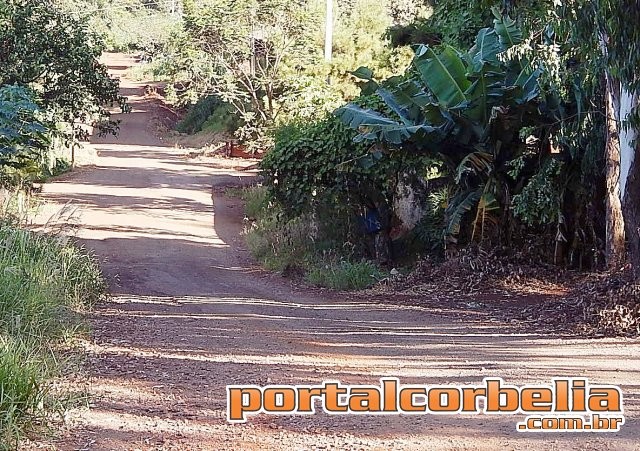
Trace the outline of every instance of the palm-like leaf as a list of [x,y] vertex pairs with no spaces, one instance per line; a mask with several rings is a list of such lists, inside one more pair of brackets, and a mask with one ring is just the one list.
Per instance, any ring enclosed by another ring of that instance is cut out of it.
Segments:
[[467,101],[465,92],[471,84],[466,75],[467,71],[463,60],[453,48],[447,47],[438,54],[431,48],[427,46],[422,46],[417,49],[414,65],[418,70],[423,81],[439,102],[443,108],[448,108],[455,107]]
[[514,20],[507,16],[502,15],[498,9],[494,7],[493,12],[495,17],[494,22],[494,27],[495,31],[499,37],[499,39],[504,51],[523,42],[523,35],[522,31]]
[[424,124],[407,125],[388,118],[373,110],[365,109],[353,104],[349,104],[344,107],[338,109],[335,113],[341,120],[351,128],[359,130],[362,133],[355,139],[360,141],[367,140],[377,140],[387,142],[391,144],[399,145],[409,140],[415,135],[426,136],[433,135],[437,139],[442,135],[443,129]]
[[448,206],[445,213],[446,221],[446,234],[450,241],[457,242],[455,237],[459,235],[464,215],[473,209],[477,204],[482,194],[482,188],[460,192],[456,195]]
[[[538,80],[543,69],[533,67],[526,59],[506,61],[499,55],[523,42],[523,35],[515,21],[495,10],[494,28],[480,30],[474,46],[464,55],[451,47],[435,50],[427,46],[418,46],[409,76],[393,78],[377,87],[377,93],[394,114],[392,120],[378,113],[364,110],[350,104],[336,113],[347,125],[360,131],[359,139],[381,140],[398,146],[410,142],[416,147],[439,153],[456,168],[454,178],[459,190],[446,208],[446,235],[450,241],[455,241],[465,215],[473,210],[475,214],[472,237],[484,237],[485,224],[496,224],[501,206],[495,189],[501,176],[494,163],[494,158],[502,148],[514,153],[519,147],[517,130],[521,125],[523,113],[540,94]],[[368,82],[374,82],[370,71],[359,69],[357,75]],[[434,147],[433,142],[445,144]]]
[[480,71],[485,64],[495,65],[499,65],[498,54],[502,52],[503,48],[498,35],[494,29],[484,28],[478,33],[475,44],[469,53],[469,55],[474,71]]
[[519,94],[516,98],[516,102],[519,104],[524,104],[536,98],[540,94],[539,78],[543,72],[541,67],[534,69],[527,64],[521,71],[515,81],[513,85],[520,87]]

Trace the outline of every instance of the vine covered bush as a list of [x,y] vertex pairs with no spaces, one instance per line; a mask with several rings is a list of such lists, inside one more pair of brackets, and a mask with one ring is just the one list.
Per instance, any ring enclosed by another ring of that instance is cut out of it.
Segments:
[[289,124],[276,131],[274,149],[266,155],[261,164],[269,190],[274,199],[282,205],[286,205],[289,212],[295,214],[307,210],[318,199],[332,200],[339,196],[343,196],[363,188],[363,184],[373,184],[380,188],[384,181],[370,174],[355,162],[359,159],[368,157],[370,145],[354,142],[355,133],[348,129],[334,117],[328,117],[320,122],[308,124]]
[[[428,155],[406,154],[399,149],[383,152],[381,148],[368,142],[356,140],[357,132],[348,128],[335,115],[329,115],[323,120],[309,124],[294,123],[280,128],[276,134],[274,147],[264,158],[261,165],[265,183],[270,199],[279,206],[285,217],[290,218],[305,214],[315,215],[318,229],[317,239],[324,240],[323,223],[335,247],[342,248],[344,243],[351,243],[350,256],[364,256],[386,261],[391,251],[391,233],[400,224],[393,207],[398,197],[404,196],[403,183],[407,178],[421,180],[427,177],[440,164]],[[386,108],[376,96],[361,96],[356,102],[360,105],[382,109]],[[339,222],[345,225],[341,228],[333,227]]]

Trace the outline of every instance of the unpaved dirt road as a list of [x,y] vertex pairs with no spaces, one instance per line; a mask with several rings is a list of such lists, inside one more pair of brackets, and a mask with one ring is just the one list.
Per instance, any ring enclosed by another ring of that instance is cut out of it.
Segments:
[[[70,424],[63,436],[47,443],[55,449],[116,450],[425,449],[566,449],[623,450],[640,449],[640,343],[625,339],[583,340],[514,333],[509,325],[486,321],[479,314],[461,312],[451,317],[425,308],[394,305],[393,301],[325,293],[298,286],[257,269],[242,244],[242,207],[216,190],[214,210],[211,186],[221,186],[242,174],[184,158],[184,151],[165,146],[155,135],[151,122],[156,107],[142,96],[142,85],[123,80],[123,92],[130,97],[134,112],[123,117],[120,137],[93,140],[100,157],[96,168],[85,168],[45,187],[45,196],[56,209],[70,201],[79,208],[79,238],[98,254],[111,285],[113,300],[98,307],[92,316],[93,340],[88,346],[89,390],[92,396],[92,408],[72,412]],[[511,383],[548,383],[553,376],[584,376],[601,383],[621,384],[625,395],[627,422],[620,434],[552,434],[516,433],[515,424],[522,416],[357,416],[253,417],[245,426],[226,423],[226,384],[315,383],[328,379],[351,383],[377,383],[381,376],[399,376],[403,382],[428,384],[479,383],[487,376],[501,376]],[[132,60],[114,55],[108,60],[115,74],[122,75]]]

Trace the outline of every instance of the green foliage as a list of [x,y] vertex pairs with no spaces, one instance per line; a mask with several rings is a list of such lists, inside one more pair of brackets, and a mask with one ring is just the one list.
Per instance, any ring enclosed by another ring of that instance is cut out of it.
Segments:
[[405,25],[414,21],[418,18],[428,16],[431,8],[426,5],[426,2],[422,2],[413,0],[391,0],[389,3],[390,13],[395,25]]
[[189,134],[194,134],[201,131],[233,133],[239,126],[240,122],[235,112],[231,110],[230,106],[221,101],[217,96],[208,96],[200,99],[197,103],[190,107],[187,113],[176,126],[176,130],[182,133]]
[[269,190],[261,185],[241,190],[240,196],[244,201],[247,226],[245,232],[247,244],[254,257],[270,270],[282,272],[304,273],[314,268],[320,260],[319,255],[329,252],[335,255],[336,248],[343,250],[342,256],[346,258],[351,257],[352,253],[350,249],[344,249],[344,240],[348,235],[349,224],[341,210],[317,208],[315,213],[306,212],[297,214],[285,213],[280,205],[272,200]]
[[17,86],[1,86],[0,91],[0,187],[10,188],[27,184],[41,173],[43,156],[50,143],[48,135],[49,128],[43,124],[44,116],[33,100],[31,94],[24,88]]
[[[403,7],[396,1],[355,0],[350,8],[342,7],[338,2],[334,29],[332,61],[328,64],[317,64],[315,71],[319,79],[323,80],[329,77],[332,83],[332,88],[339,93],[341,98],[349,100],[357,97],[359,93],[357,87],[353,84],[349,72],[355,68],[365,66],[371,68],[382,77],[389,77],[402,71],[410,61],[411,52],[406,49],[394,49],[389,47],[389,43],[385,36],[386,30],[393,25],[394,20],[403,20],[417,13],[416,9],[419,5],[405,5],[404,11],[398,10]],[[322,49],[324,44],[324,33],[319,33],[315,38],[315,45],[317,49]],[[325,11],[321,10],[320,15]]]
[[270,203],[270,197],[267,188],[263,186],[257,186],[245,190],[242,194],[242,198],[245,202],[245,212],[248,219],[254,221],[261,217],[269,209]]
[[[277,203],[293,214],[311,210],[318,204],[340,205],[353,213],[363,207],[390,202],[398,173],[407,170],[424,170],[431,165],[433,159],[423,155],[413,155],[397,152],[386,155],[370,143],[356,140],[358,134],[344,125],[334,115],[327,115],[323,120],[307,123],[291,123],[278,129],[275,135],[274,149],[266,155],[261,163],[265,184],[269,188],[270,194]],[[389,115],[393,114],[377,96],[362,96],[355,101],[354,106],[379,109]]]
[[541,169],[528,182],[521,192],[513,197],[513,209],[514,215],[526,224],[531,226],[538,225],[554,224],[558,221],[560,193],[556,181],[561,173],[562,166],[557,160],[549,159]]
[[[367,145],[353,143],[354,134],[333,118],[329,117],[323,121],[307,125],[299,124],[291,124],[280,129],[276,133],[274,149],[265,156],[261,164],[266,183],[274,199],[293,213],[299,213],[312,205],[316,197],[330,198],[338,194],[361,188],[372,182],[360,179],[368,177],[368,172],[358,165],[358,160],[370,156]],[[377,180],[373,184],[380,184],[383,180]]]
[[40,382],[47,377],[46,367],[38,356],[31,353],[27,346],[6,337],[1,337],[0,344],[0,450],[17,449],[17,440],[25,423],[31,416],[32,420],[41,420],[42,415],[41,411],[47,396],[47,390]]
[[213,113],[209,117],[202,127],[203,130],[218,133],[234,133],[240,126],[241,122],[227,104],[222,104],[214,109]]
[[88,138],[86,130],[81,124],[93,125],[101,133],[116,133],[117,123],[111,120],[107,107],[116,103],[126,110],[126,100],[118,94],[118,82],[108,76],[106,67],[98,63],[102,48],[98,37],[88,29],[86,22],[76,19],[56,8],[50,1],[22,0],[0,0],[0,74],[0,187],[28,187],[33,181],[42,179],[64,168],[48,167],[54,158],[51,152],[56,145],[77,146],[78,140]]
[[219,0],[210,0],[205,2],[185,1],[184,6],[184,27],[174,38],[168,49],[171,64],[167,67],[176,85],[178,100],[192,102],[203,96],[214,95],[230,106],[241,123],[236,135],[253,150],[265,150],[269,145],[269,133],[279,117],[287,114],[287,108],[280,100],[299,91],[299,72],[296,68],[306,66],[311,60],[311,34],[318,19],[304,4],[280,0],[267,2]]
[[182,133],[190,134],[194,134],[202,130],[204,125],[216,109],[222,105],[220,99],[214,96],[209,96],[201,99],[194,105],[190,107],[188,112],[176,126],[176,130]]
[[404,69],[409,60],[406,49],[388,49],[383,33],[392,22],[389,2],[358,0],[349,5],[337,4],[332,62],[326,63],[323,59],[324,36],[322,23],[325,1],[307,0],[300,2],[270,2],[210,0],[205,2],[186,2],[184,28],[175,34],[165,48],[166,57],[162,66],[172,81],[172,100],[181,105],[196,103],[201,98],[214,94],[228,104],[237,121],[227,121],[237,128],[236,136],[253,150],[268,150],[273,143],[273,133],[280,126],[299,121],[304,122],[317,121],[342,104],[345,98],[356,98],[358,89],[348,71],[360,65],[369,65],[385,76]]
[[[105,0],[54,0],[54,3],[66,12],[89,23],[91,29],[102,37],[108,50],[118,52],[139,52],[144,59],[149,60],[157,56],[179,23],[179,10],[172,11],[172,3],[168,1],[124,0],[109,1]],[[175,5],[179,6],[181,2],[176,0]]]
[[86,132],[78,125],[83,122],[91,123],[103,133],[115,132],[117,123],[110,121],[110,114],[105,106],[119,103],[124,109],[125,99],[118,94],[118,81],[109,77],[106,67],[97,62],[103,50],[99,36],[90,31],[86,22],[64,13],[49,0],[0,0],[0,53],[0,85],[18,85],[31,88],[35,93],[35,102],[48,114],[51,121],[63,122],[69,125],[73,131],[66,138],[86,138]]
[[339,261],[341,262],[322,265],[315,267],[307,274],[306,279],[312,284],[339,290],[359,290],[368,288],[384,278],[385,273],[379,269],[376,265],[368,261],[359,262]]
[[384,276],[384,272],[372,263],[364,261],[353,261],[355,255],[353,246],[344,240],[350,236],[349,229],[350,225],[347,215],[333,207],[327,208],[318,207],[314,213],[302,213],[295,216],[284,215],[279,205],[272,201],[268,190],[264,187],[253,187],[242,191],[241,195],[245,202],[246,219],[249,223],[245,234],[246,242],[254,257],[270,270],[281,272],[306,274],[306,278],[311,284],[342,290],[356,290],[368,287]]
[[54,164],[49,170],[49,176],[55,177],[66,173],[72,171],[72,166],[70,162],[60,158],[56,158]]
[[86,308],[103,296],[105,285],[94,259],[84,251],[68,243],[65,239],[37,234],[20,229],[3,222],[0,226],[0,443],[13,447],[23,429],[43,425],[54,412],[50,409],[59,403],[51,389],[51,378],[57,376],[62,362],[57,358],[56,347],[76,331],[78,321],[74,317],[74,312]]
[[269,270],[281,272],[290,271],[304,271],[308,264],[309,256],[313,254],[313,248],[314,244],[309,235],[310,220],[309,216],[300,216],[293,218],[284,218],[275,208],[270,211],[264,209],[256,214],[257,218],[246,232],[246,242],[253,256]]
[[413,44],[422,44],[437,45],[443,43],[457,47],[466,47],[473,44],[478,29],[490,25],[492,19],[491,8],[502,3],[498,0],[485,0],[470,2],[463,0],[432,0],[424,3],[432,3],[433,11],[428,17],[424,16],[415,18],[412,22],[398,25],[389,30],[389,35],[394,46],[403,46]]
[[478,33],[474,47],[464,53],[450,46],[435,49],[424,45],[417,48],[412,66],[404,78],[394,78],[381,85],[377,84],[368,73],[362,74],[370,89],[374,89],[394,113],[395,117],[362,108],[352,104],[337,110],[336,114],[343,122],[360,133],[359,140],[378,141],[394,146],[401,146],[410,153],[423,152],[439,156],[448,163],[458,188],[447,209],[447,238],[454,243],[461,232],[463,219],[475,210],[471,237],[481,239],[485,236],[485,224],[497,224],[502,214],[508,212],[511,195],[518,182],[510,177],[507,163],[527,153],[538,154],[544,150],[543,140],[537,139],[534,144],[527,144],[518,131],[527,126],[538,135],[546,133],[551,121],[539,113],[538,107],[541,102],[538,80],[542,70],[525,59],[515,57],[508,59],[497,57],[523,41],[523,35],[513,20],[495,11],[494,29],[485,28]]
[[[634,0],[592,0],[579,2],[581,8],[571,11],[566,5],[562,10],[567,16],[571,15],[573,19],[577,19],[577,23],[573,23],[573,31],[580,34],[591,31],[591,39],[584,39],[586,44],[593,42],[594,34],[596,39],[603,37],[606,41],[606,56],[603,60],[611,72],[631,90],[640,90],[640,75],[637,70],[640,65],[640,57],[635,49],[640,41],[640,32],[636,26],[640,20],[640,9]],[[583,25],[590,27],[585,30],[576,29]],[[579,12],[585,13],[585,17],[576,17]]]
[[416,251],[423,254],[425,253],[434,256],[443,256],[445,240],[445,214],[447,207],[451,200],[452,187],[446,186],[430,192],[426,199],[426,211],[424,217],[416,226],[413,232],[415,239]]

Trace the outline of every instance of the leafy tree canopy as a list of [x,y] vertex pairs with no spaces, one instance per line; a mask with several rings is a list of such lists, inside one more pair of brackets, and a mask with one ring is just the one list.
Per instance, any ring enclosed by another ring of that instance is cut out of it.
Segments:
[[116,127],[104,105],[118,104],[124,108],[125,100],[118,92],[118,82],[109,76],[106,67],[97,62],[103,49],[101,39],[88,29],[86,22],[64,13],[49,0],[0,0],[0,80],[0,85],[17,85],[29,87],[34,91],[36,103],[56,120],[70,124],[73,131],[68,137],[84,138],[86,133],[79,127],[79,122],[91,122],[103,132],[115,132]]

